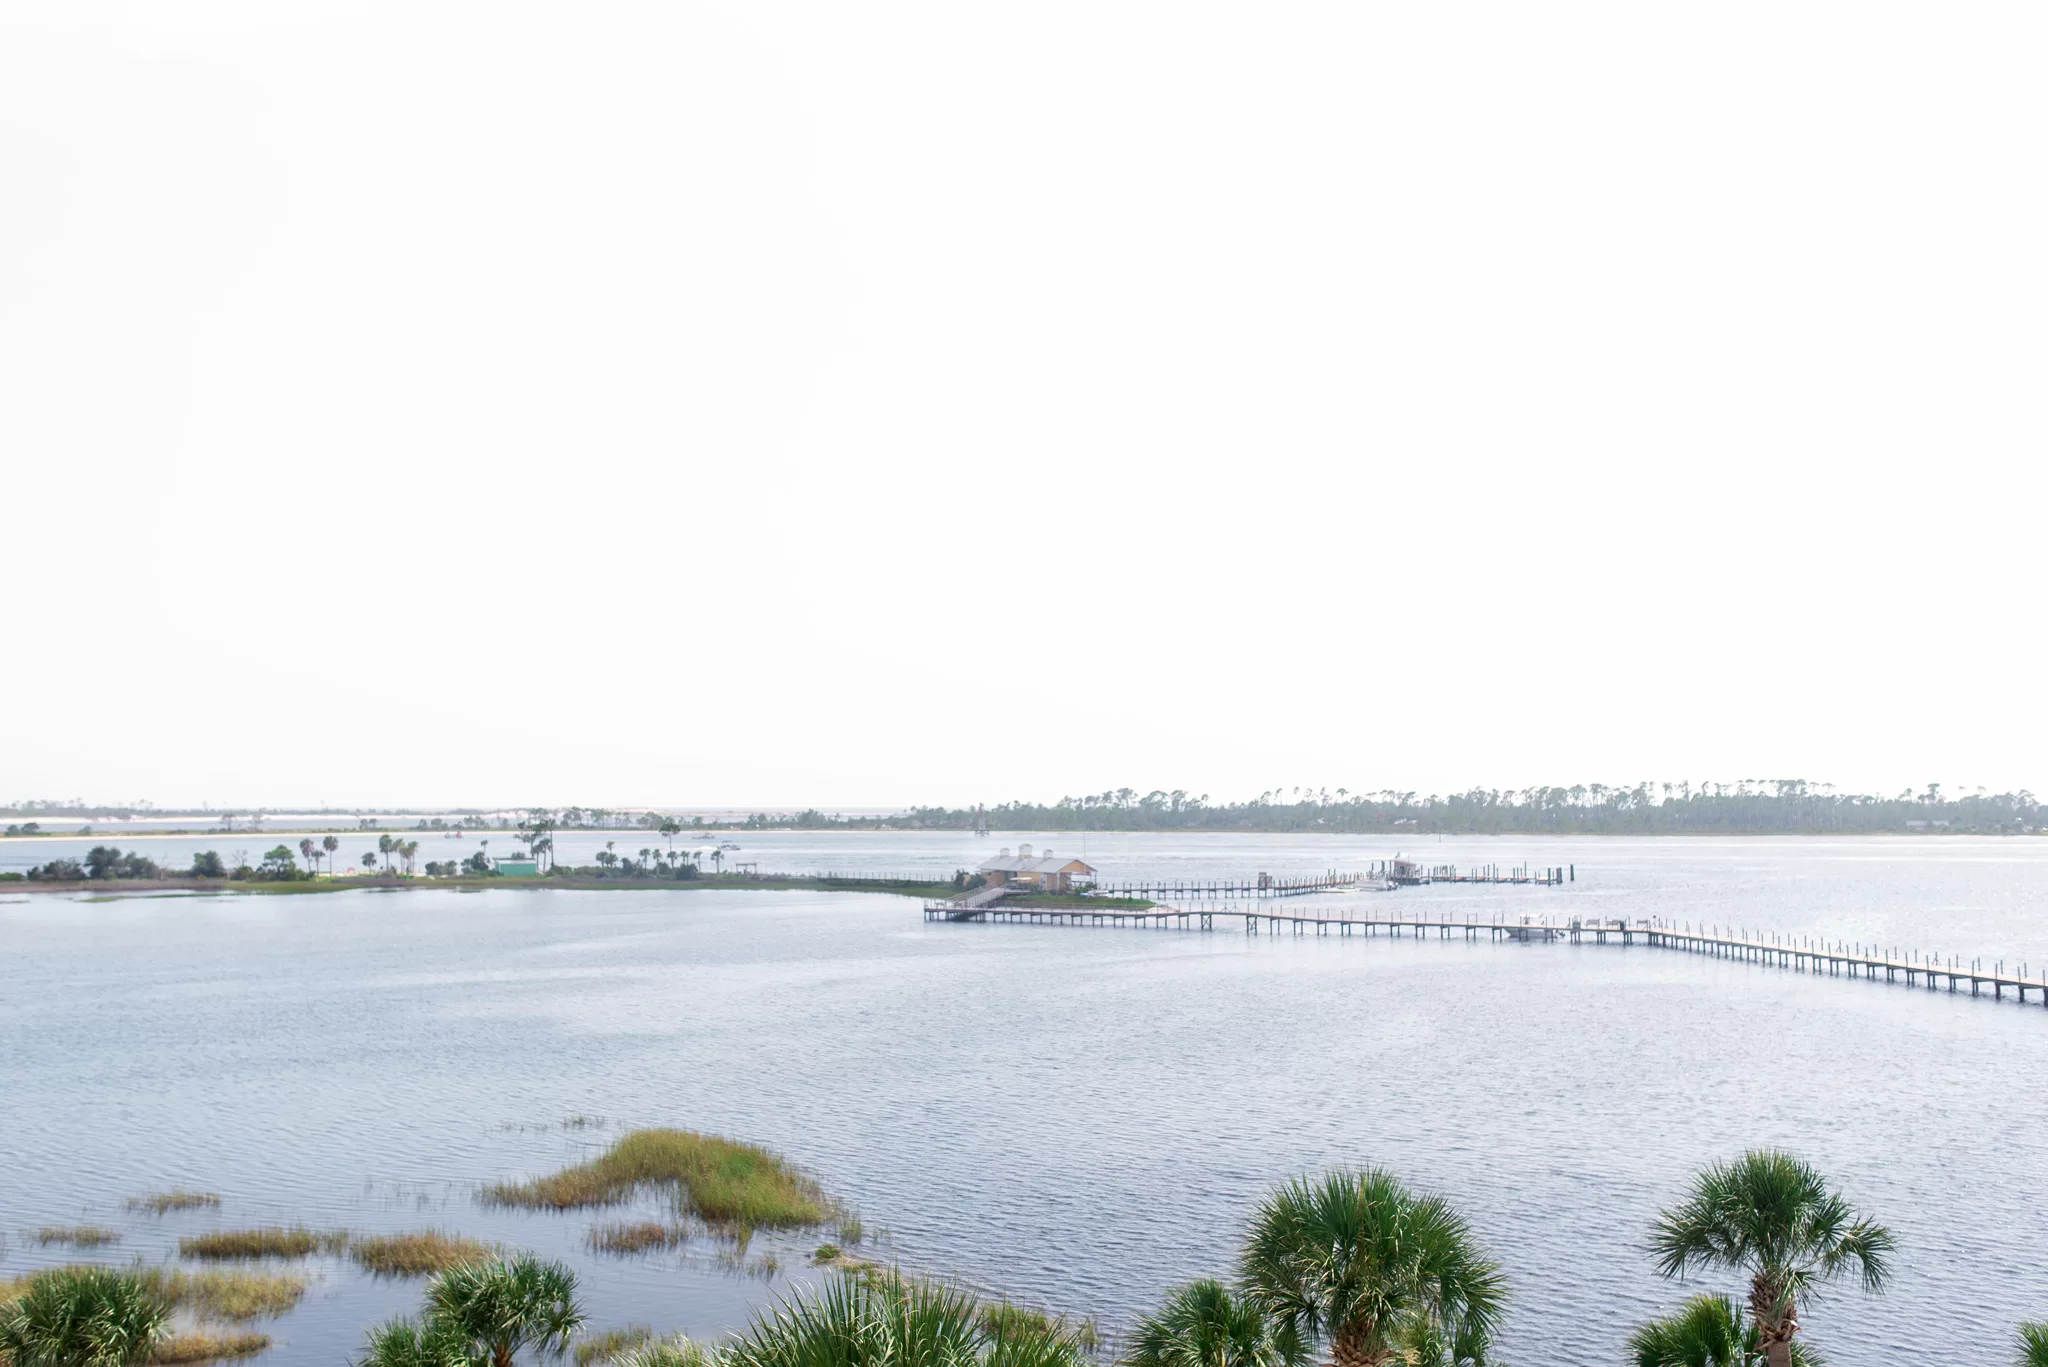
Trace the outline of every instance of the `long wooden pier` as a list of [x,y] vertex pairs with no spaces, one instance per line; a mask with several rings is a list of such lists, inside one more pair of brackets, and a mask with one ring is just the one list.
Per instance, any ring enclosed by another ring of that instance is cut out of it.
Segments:
[[1941,959],[1909,952],[1665,924],[1661,921],[1505,919],[1351,915],[1224,905],[1131,909],[1005,905],[999,900],[973,907],[953,902],[927,903],[924,909],[926,921],[1006,923],[1214,931],[1217,919],[1239,918],[1244,933],[1424,938],[1637,946],[1739,960],[1798,973],[1879,980],[1953,994],[1966,990],[1974,997],[1988,990],[2000,1001],[2008,990],[2024,1005],[2036,993],[2048,1008],[2048,968],[2031,977],[2025,964],[2014,971],[1999,960],[1987,969],[1982,960]]

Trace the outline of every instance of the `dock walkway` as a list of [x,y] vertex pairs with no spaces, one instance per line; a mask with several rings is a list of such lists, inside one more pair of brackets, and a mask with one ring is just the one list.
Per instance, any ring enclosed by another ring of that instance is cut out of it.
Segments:
[[2048,971],[2029,977],[2026,964],[2012,971],[2001,960],[1987,969],[1981,960],[1942,959],[1866,946],[1830,945],[1644,921],[1448,918],[1280,911],[1267,906],[1156,906],[1145,910],[1008,906],[996,899],[973,907],[957,902],[927,903],[926,921],[1125,927],[1210,932],[1218,919],[1239,918],[1244,934],[1353,935],[1451,939],[1637,946],[1739,960],[1799,973],[1880,980],[1954,994],[1966,988],[1973,997],[1988,988],[1999,1001],[2009,989],[2023,1005],[2035,993],[2048,1008]]
[[1262,874],[1254,881],[1180,878],[1141,882],[1095,884],[1092,891],[1097,895],[1128,898],[1269,899],[1335,892],[1370,891],[1441,882],[1559,886],[1569,881],[1567,866],[1543,868],[1484,866],[1471,870],[1445,864],[1428,868],[1402,860],[1377,861],[1364,870],[1353,872],[1331,872],[1311,878],[1276,879]]

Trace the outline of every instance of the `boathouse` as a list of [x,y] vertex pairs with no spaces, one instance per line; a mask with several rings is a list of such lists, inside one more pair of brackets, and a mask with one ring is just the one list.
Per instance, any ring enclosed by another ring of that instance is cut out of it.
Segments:
[[1036,856],[1029,844],[1020,846],[1014,857],[1006,846],[995,858],[983,862],[977,870],[989,884],[1027,884],[1048,892],[1069,892],[1076,882],[1092,882],[1097,870],[1079,859],[1060,859],[1047,852]]

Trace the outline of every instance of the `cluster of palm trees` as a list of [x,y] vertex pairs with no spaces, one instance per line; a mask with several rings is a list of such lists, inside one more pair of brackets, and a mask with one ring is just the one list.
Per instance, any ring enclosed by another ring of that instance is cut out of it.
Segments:
[[[1321,1349],[1336,1367],[1484,1367],[1505,1306],[1506,1280],[1460,1216],[1440,1197],[1413,1193],[1389,1172],[1370,1168],[1289,1182],[1261,1204],[1242,1248],[1235,1288],[1207,1279],[1180,1288],[1138,1327],[1123,1367],[1296,1367]],[[1659,1218],[1651,1241],[1661,1273],[1672,1279],[1707,1270],[1739,1271],[1750,1278],[1746,1307],[1717,1296],[1693,1297],[1674,1315],[1638,1328],[1629,1342],[1634,1367],[1794,1367],[1819,1360],[1796,1342],[1800,1309],[1821,1285],[1851,1275],[1872,1293],[1886,1283],[1894,1238],[1884,1227],[1856,1215],[1813,1167],[1787,1154],[1759,1150],[1702,1172],[1685,1200]],[[2048,1367],[2048,1325],[2022,1326],[2018,1361],[2025,1367]]]
[[666,849],[643,847],[635,853],[622,854],[615,851],[616,842],[607,841],[604,849],[592,856],[600,868],[608,872],[615,869],[641,873],[663,873],[673,876],[694,877],[694,865],[687,853],[678,854],[672,848]]
[[301,839],[298,847],[302,856],[306,861],[308,869],[317,870],[321,858],[324,854],[328,866],[327,871],[332,876],[332,857],[339,847],[339,841],[336,836],[329,834],[316,843],[311,837]]
[[[376,851],[366,851],[361,858],[365,866],[374,872],[381,855],[385,872],[389,873],[395,871],[395,863],[401,860],[408,875],[415,871],[415,859],[419,849],[419,842],[396,839],[387,833],[378,836]],[[330,851],[336,844],[330,836],[324,844]]]

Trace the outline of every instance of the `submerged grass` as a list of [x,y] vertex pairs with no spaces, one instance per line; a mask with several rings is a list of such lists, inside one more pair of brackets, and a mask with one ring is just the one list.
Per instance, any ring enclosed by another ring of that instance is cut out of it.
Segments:
[[611,1361],[651,1341],[653,1334],[651,1327],[640,1325],[608,1330],[577,1342],[573,1354],[578,1367],[587,1367]]
[[215,1335],[202,1332],[195,1332],[176,1335],[159,1344],[150,1360],[157,1364],[194,1364],[254,1356],[268,1349],[272,1341],[268,1335],[257,1333],[238,1333]]
[[360,1266],[378,1276],[405,1277],[435,1275],[457,1266],[488,1260],[496,1254],[495,1247],[483,1241],[434,1229],[409,1233],[355,1238],[349,1242],[349,1254]]
[[587,1240],[594,1251],[625,1255],[644,1253],[678,1247],[688,1241],[688,1231],[681,1227],[650,1222],[601,1225],[591,1230]]
[[1065,1318],[1001,1300],[983,1303],[976,1315],[984,1332],[994,1338],[1015,1340],[1035,1338],[1070,1339],[1091,1355],[1102,1343],[1101,1330],[1092,1316],[1073,1324]]
[[160,1216],[169,1212],[200,1208],[218,1208],[221,1203],[220,1195],[210,1192],[172,1190],[129,1199],[125,1204],[128,1209],[152,1213]]
[[666,1339],[644,1342],[608,1360],[616,1367],[712,1367],[717,1360],[712,1351],[699,1343],[680,1335]]
[[317,1252],[334,1253],[342,1252],[349,1242],[346,1232],[318,1232],[302,1227],[268,1227],[248,1230],[216,1231],[180,1239],[180,1256],[210,1260],[273,1258],[304,1258]]
[[83,1248],[99,1247],[118,1242],[121,1238],[119,1231],[97,1226],[84,1225],[69,1227],[45,1226],[37,1231],[35,1237],[39,1245],[63,1244]]
[[305,1279],[294,1275],[231,1271],[192,1272],[175,1268],[146,1268],[137,1272],[140,1279],[168,1303],[189,1310],[199,1319],[238,1321],[280,1316],[294,1309],[308,1288]]
[[498,1204],[561,1210],[623,1203],[644,1186],[675,1188],[691,1210],[712,1225],[742,1228],[803,1226],[823,1223],[832,1212],[816,1185],[766,1149],[674,1128],[629,1131],[599,1157],[549,1176],[520,1183],[497,1184],[485,1190],[484,1199]]

